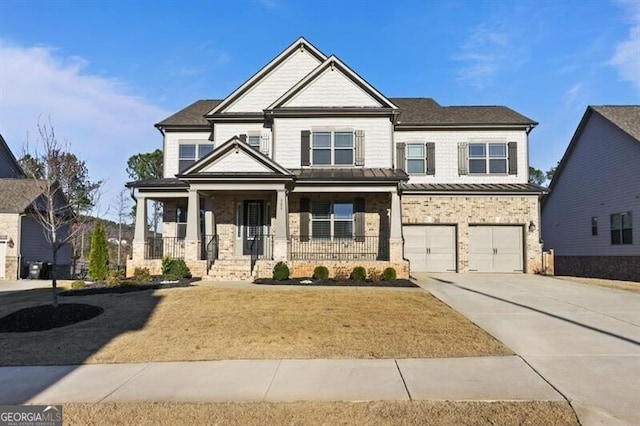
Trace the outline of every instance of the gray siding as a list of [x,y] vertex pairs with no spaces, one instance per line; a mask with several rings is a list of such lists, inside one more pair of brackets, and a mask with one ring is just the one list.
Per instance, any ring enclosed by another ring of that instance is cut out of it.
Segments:
[[[558,256],[640,255],[640,144],[616,126],[596,113],[593,113],[586,124],[561,174],[543,208],[542,221],[542,232],[545,249],[553,248]],[[633,245],[610,245],[610,214],[633,211]],[[591,216],[598,216],[598,236],[591,236]]]
[[[35,261],[39,261],[52,262],[52,251],[44,232],[42,225],[33,218],[28,216],[22,218],[21,237],[21,254],[24,262]],[[57,263],[61,265],[65,265],[71,264],[71,244],[67,244],[58,251],[58,256]]]
[[24,176],[21,169],[18,168],[12,155],[4,145],[4,144],[0,142],[0,178],[16,178]]

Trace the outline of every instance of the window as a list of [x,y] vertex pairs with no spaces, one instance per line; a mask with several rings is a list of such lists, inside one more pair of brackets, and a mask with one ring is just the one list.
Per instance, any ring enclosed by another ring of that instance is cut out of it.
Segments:
[[261,136],[257,135],[249,135],[248,138],[248,145],[250,146],[257,151],[260,151]]
[[425,145],[423,144],[406,144],[406,170],[408,174],[426,174],[426,169]]
[[314,201],[311,210],[312,234],[313,238],[353,238],[353,214],[354,210],[353,203],[349,202]]
[[599,217],[595,216],[591,218],[591,232],[592,236],[597,236],[598,234],[598,218]]
[[474,174],[506,174],[508,169],[507,144],[505,143],[469,143],[468,151],[469,157],[469,173]]
[[621,245],[632,244],[632,213],[630,212],[611,214],[611,245]]
[[204,143],[200,144],[179,144],[179,171],[181,172],[185,170],[194,163],[201,158],[213,151],[214,145],[210,143]]
[[312,165],[354,165],[354,135],[352,131],[316,131],[312,133]]

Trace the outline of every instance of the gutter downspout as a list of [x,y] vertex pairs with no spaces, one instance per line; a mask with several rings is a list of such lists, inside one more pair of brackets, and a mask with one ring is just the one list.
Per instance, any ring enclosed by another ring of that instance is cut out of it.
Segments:
[[26,214],[20,213],[18,219],[18,224],[17,235],[15,243],[15,246],[17,254],[17,267],[16,265],[17,271],[17,279],[21,279],[22,261],[21,249],[22,229],[22,222]]

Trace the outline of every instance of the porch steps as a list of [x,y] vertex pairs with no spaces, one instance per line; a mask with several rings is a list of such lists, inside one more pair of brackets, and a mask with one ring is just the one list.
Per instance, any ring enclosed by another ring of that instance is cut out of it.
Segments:
[[247,281],[252,279],[250,268],[250,261],[249,257],[244,258],[228,259],[217,259],[203,279],[208,279],[214,281]]

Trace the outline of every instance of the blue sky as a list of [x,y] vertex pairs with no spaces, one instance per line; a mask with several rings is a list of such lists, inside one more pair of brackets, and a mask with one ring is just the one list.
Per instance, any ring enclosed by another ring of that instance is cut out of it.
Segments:
[[531,134],[530,164],[545,171],[559,160],[588,104],[640,104],[640,0],[598,1],[342,1],[267,0],[243,1],[24,1],[0,0],[0,131],[18,156],[27,138],[33,146],[38,117],[50,117],[59,136],[87,162],[93,179],[108,179],[102,204],[112,203],[127,177],[125,171],[127,157],[161,147],[161,135],[152,125],[199,98],[223,98],[301,35],[325,53],[336,55],[388,97],[432,97],[443,105],[506,105],[541,123]]

